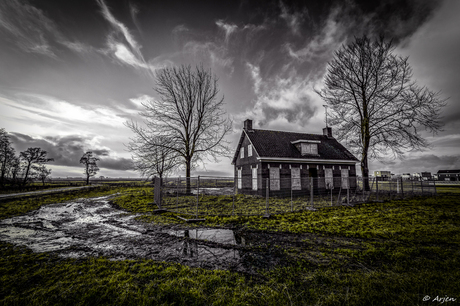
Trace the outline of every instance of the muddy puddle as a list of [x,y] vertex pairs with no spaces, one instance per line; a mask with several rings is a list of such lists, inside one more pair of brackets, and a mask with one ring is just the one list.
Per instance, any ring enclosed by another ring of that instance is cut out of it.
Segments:
[[63,257],[70,258],[79,258],[91,256],[104,256],[115,260],[144,258],[160,261],[177,262],[191,266],[198,267],[239,270],[247,272],[260,268],[268,269],[281,263],[282,258],[261,252],[253,251],[243,233],[227,229],[210,229],[206,228],[188,229],[173,229],[158,225],[147,224],[135,220],[136,215],[126,213],[110,203],[108,197],[81,199],[71,202],[46,205],[37,210],[21,216],[0,220],[0,240],[14,244],[26,246],[36,252],[54,252]]

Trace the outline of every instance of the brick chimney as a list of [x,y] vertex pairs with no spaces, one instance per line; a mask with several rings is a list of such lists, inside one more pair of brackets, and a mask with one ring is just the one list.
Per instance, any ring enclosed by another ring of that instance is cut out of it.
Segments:
[[323,135],[328,137],[329,138],[333,138],[332,133],[332,128],[330,127],[325,127],[327,128],[323,128]]
[[244,130],[248,131],[252,131],[252,120],[248,119],[244,121]]

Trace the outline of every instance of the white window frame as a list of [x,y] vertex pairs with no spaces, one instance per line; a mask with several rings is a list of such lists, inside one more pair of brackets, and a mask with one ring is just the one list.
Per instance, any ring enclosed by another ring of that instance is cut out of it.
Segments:
[[258,173],[257,175],[257,171],[258,169],[256,168],[252,168],[252,190],[258,190],[257,177]]
[[311,146],[311,154],[313,154],[317,155],[318,153],[318,145],[315,143],[310,144]]
[[250,143],[248,146],[248,157],[251,157],[252,155],[252,146]]
[[349,170],[347,169],[341,169],[341,188],[344,189],[349,189]]
[[273,167],[269,169],[270,181],[270,190],[275,190],[273,191],[280,190],[280,169],[277,167]]
[[307,154],[311,154],[311,147],[309,143],[301,143],[301,154],[303,155]]
[[238,189],[242,189],[242,170],[240,167],[238,170],[237,168],[238,177],[237,181]]
[[301,143],[301,154],[303,155],[312,154],[316,155],[318,154],[318,150],[317,143]]
[[292,190],[301,190],[300,168],[292,167],[291,170],[291,186]]
[[326,168],[324,169],[325,175],[325,183],[326,189],[334,189],[333,174],[333,169],[331,168]]
[[244,157],[244,149],[243,145],[240,149],[240,159],[243,159]]

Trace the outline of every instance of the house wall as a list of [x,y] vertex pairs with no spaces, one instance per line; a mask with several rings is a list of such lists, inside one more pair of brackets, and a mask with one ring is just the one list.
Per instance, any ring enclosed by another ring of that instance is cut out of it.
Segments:
[[[292,195],[304,195],[310,192],[311,188],[311,183],[310,178],[311,174],[310,169],[316,169],[316,179],[313,186],[315,194],[330,192],[326,187],[325,178],[325,169],[332,169],[334,185],[333,192],[339,192],[341,185],[341,168],[349,169],[349,178],[356,178],[356,169],[355,165],[334,165],[312,164],[264,162],[258,162],[256,158],[251,165],[251,162],[241,163],[240,166],[235,165],[235,179],[237,179],[237,169],[242,166],[242,182],[243,188],[238,190],[239,193],[255,195],[265,196],[267,185],[267,179],[270,178],[270,168],[279,168],[280,178],[280,191],[270,190],[270,195],[282,195],[291,194],[291,168],[300,168],[300,174],[301,190],[293,190]],[[252,172],[251,168],[258,166],[257,175],[258,191],[252,190]],[[350,180],[350,189],[356,189],[356,180]]]
[[259,192],[252,190],[252,168],[258,168],[258,177],[257,182],[259,191],[265,188],[265,185],[262,185],[261,176],[261,168],[260,163],[257,159],[257,155],[254,148],[252,150],[252,156],[248,156],[248,146],[251,143],[245,135],[241,147],[244,147],[244,156],[242,159],[239,151],[238,156],[236,160],[234,168],[235,181],[237,184],[238,176],[238,169],[242,169],[242,189],[238,189],[238,193],[251,194],[259,194]]

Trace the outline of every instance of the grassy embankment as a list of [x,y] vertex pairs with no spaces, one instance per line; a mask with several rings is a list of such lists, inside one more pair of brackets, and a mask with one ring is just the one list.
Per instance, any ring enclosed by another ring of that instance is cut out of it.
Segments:
[[[428,295],[431,301],[436,298],[452,297],[460,301],[460,262],[460,194],[447,193],[431,198],[417,198],[379,203],[357,205],[353,207],[332,207],[319,210],[273,216],[267,220],[260,217],[209,217],[201,226],[220,226],[245,227],[265,235],[269,231],[288,232],[306,235],[301,243],[279,246],[280,250],[286,254],[292,266],[261,272],[262,277],[250,278],[230,271],[211,271],[186,267],[177,264],[148,261],[112,261],[102,258],[94,258],[75,260],[58,258],[51,254],[35,254],[26,249],[2,243],[0,250],[0,304],[48,305],[116,305],[291,305],[424,305],[423,298]],[[119,190],[123,192],[115,201],[119,206],[136,213],[146,213],[141,219],[148,222],[168,223],[177,221],[172,214],[152,215],[147,213],[156,207],[146,204],[152,200],[151,189],[132,188]],[[0,217],[26,212],[25,207],[13,213],[0,204]],[[115,191],[102,189],[97,196]],[[260,245],[260,251],[273,246]],[[29,203],[28,208],[37,207]]]

